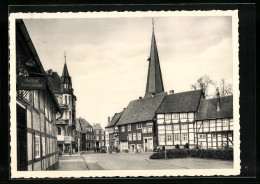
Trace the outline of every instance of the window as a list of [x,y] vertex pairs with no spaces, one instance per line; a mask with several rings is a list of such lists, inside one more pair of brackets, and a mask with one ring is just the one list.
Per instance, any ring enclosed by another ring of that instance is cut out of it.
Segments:
[[152,133],[152,127],[148,127],[148,133]]
[[179,124],[175,124],[177,125],[173,125],[174,129],[175,130],[179,130]]
[[170,142],[172,141],[172,134],[167,134],[167,141]]
[[128,129],[128,131],[131,131],[131,125],[127,125]]
[[69,111],[69,119],[71,122],[71,111]]
[[125,126],[122,126],[121,128],[121,132],[125,132]]
[[137,129],[141,129],[142,128],[142,124],[137,124],[136,127],[137,125]]
[[158,126],[158,130],[165,130],[165,126]]
[[134,133],[133,136],[133,140],[136,140],[136,133]]
[[145,126],[142,130],[143,133],[147,133],[147,128]]
[[194,113],[188,113],[188,118],[191,120],[195,119],[194,118]]
[[62,104],[63,102],[61,95],[58,99],[59,99],[59,104]]
[[181,127],[182,130],[187,130],[188,129],[188,125],[186,124],[182,124]]
[[203,126],[205,127],[203,128],[208,128],[209,126],[209,121],[204,121]]
[[45,137],[42,137],[42,154],[44,157],[45,153]]
[[187,119],[187,113],[180,113],[180,119]]
[[188,139],[188,134],[182,134],[182,139],[183,141],[187,141]]
[[99,130],[96,130],[96,134],[99,134]]
[[212,135],[212,138],[216,138],[216,134],[214,132]]
[[171,114],[165,114],[165,121],[170,120],[171,120]]
[[171,132],[172,128],[172,125],[166,125],[166,130],[170,130]]
[[38,96],[38,92],[36,89],[34,92],[34,98],[33,103],[34,101],[34,106],[37,110],[38,108],[38,103],[39,97]]
[[40,158],[40,136],[36,135],[35,136],[35,144],[34,149],[35,147],[34,151],[35,149],[35,155],[34,153],[35,157],[36,158]]
[[179,141],[180,139],[180,134],[174,134],[174,141]]
[[165,142],[165,135],[159,135],[159,141],[161,142]]
[[137,136],[138,140],[141,140],[141,133],[137,133]]
[[179,117],[179,114],[177,113],[173,113],[172,115],[172,119],[176,119],[175,120],[177,119],[178,121]]
[[99,140],[99,136],[96,136],[96,140]]
[[117,127],[116,125],[115,130],[118,130],[118,126]]
[[67,104],[67,94],[65,97],[65,104]]
[[132,141],[132,134],[128,134],[128,140],[131,141]]
[[223,119],[223,126],[229,126],[229,122],[228,119]]
[[70,95],[69,98],[69,104],[71,104],[72,99]]

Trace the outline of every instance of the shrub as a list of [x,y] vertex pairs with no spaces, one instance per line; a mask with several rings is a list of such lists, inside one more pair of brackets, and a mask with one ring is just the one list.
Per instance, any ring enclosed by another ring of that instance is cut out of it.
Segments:
[[218,159],[227,160],[233,160],[233,149],[231,148],[227,149],[216,149],[218,150],[210,149],[196,149],[190,150],[190,154],[189,154],[191,157],[206,158]]
[[148,158],[153,159],[164,159],[165,157],[165,153],[163,152],[158,152],[154,153]]
[[189,144],[187,142],[184,147],[185,149],[189,149]]
[[[166,153],[166,157],[169,158],[180,158],[187,157],[188,155],[186,151],[187,150],[183,150],[169,149],[171,150],[167,150]],[[165,157],[165,152],[163,151],[155,153],[153,153],[150,157],[150,159],[164,159]]]
[[174,148],[179,149],[179,145],[178,144],[174,146],[176,147]]

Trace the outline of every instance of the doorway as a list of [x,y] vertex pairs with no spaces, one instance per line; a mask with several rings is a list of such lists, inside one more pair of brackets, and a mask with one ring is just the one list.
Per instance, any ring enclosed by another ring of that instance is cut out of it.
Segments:
[[154,150],[153,149],[153,138],[151,137],[146,137],[148,138],[144,138],[144,150],[145,152],[150,151]]
[[17,106],[17,170],[20,171],[27,171],[27,130],[26,113],[26,109],[23,108],[18,105]]
[[135,152],[135,144],[131,144],[131,152]]

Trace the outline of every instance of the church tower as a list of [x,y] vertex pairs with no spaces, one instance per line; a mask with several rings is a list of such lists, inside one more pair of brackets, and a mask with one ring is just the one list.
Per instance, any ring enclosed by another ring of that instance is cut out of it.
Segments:
[[63,89],[63,92],[66,93],[71,93],[72,91],[72,85],[71,78],[69,74],[66,62],[66,52],[64,56],[65,62],[64,67],[61,79],[61,89]]
[[146,92],[144,97],[148,97],[152,95],[152,94],[156,94],[164,92],[164,89],[162,77],[160,66],[158,53],[155,36],[154,31],[154,21],[152,20],[153,27],[152,34],[152,39],[151,43],[150,56],[148,60],[149,61],[149,65],[148,72],[146,88]]

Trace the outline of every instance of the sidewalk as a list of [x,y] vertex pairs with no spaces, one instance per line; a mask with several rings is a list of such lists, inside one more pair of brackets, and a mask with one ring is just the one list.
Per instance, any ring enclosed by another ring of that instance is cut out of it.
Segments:
[[64,155],[60,157],[59,162],[59,166],[57,170],[65,171],[82,170],[88,170],[87,166],[86,165],[82,156],[79,155],[81,154],[76,154],[72,155]]

